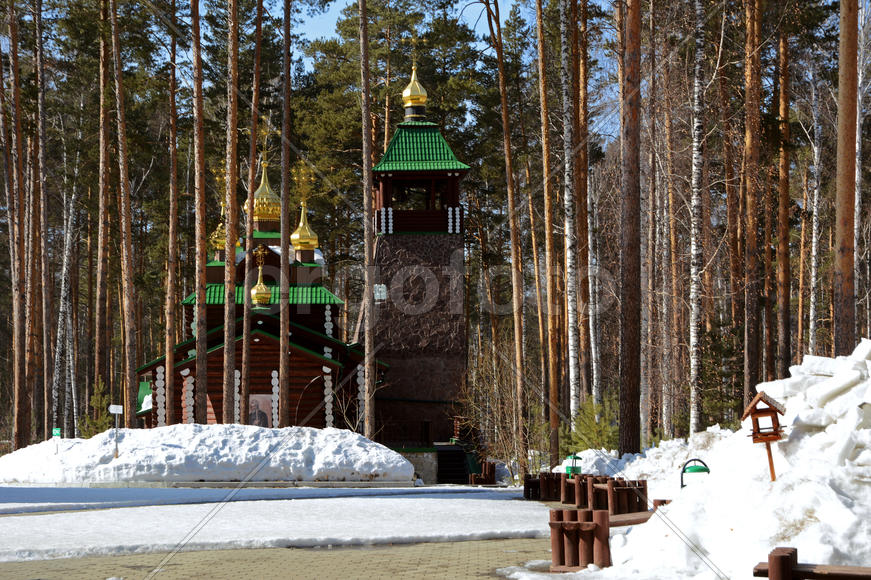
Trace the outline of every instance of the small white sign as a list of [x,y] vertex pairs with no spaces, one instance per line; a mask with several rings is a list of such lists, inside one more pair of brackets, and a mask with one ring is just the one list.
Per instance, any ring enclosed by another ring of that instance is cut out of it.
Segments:
[[121,405],[109,405],[109,410],[110,414],[118,415],[123,414],[123,406]]

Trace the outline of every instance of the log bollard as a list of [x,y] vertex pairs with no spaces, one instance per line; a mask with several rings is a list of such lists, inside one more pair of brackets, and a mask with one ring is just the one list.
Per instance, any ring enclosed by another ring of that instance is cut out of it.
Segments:
[[648,507],[648,487],[647,480],[641,480],[641,485],[638,509],[638,511],[642,512],[647,511]]
[[593,531],[593,540],[592,544],[593,556],[593,563],[600,567],[606,567],[611,566],[611,559],[609,539],[610,518],[607,510],[593,510],[593,521],[596,525]]
[[560,502],[564,504],[568,502],[568,498],[567,473],[560,473]]
[[580,570],[593,563],[601,567],[611,566],[609,539],[609,516],[607,510],[587,510],[549,510],[549,525],[551,532],[552,572],[568,572]]
[[[585,537],[581,539],[579,549],[579,567],[585,567],[594,562],[593,561],[593,550],[592,531],[581,531],[581,534],[585,534]],[[578,510],[578,522],[593,522],[593,510],[589,509]]]
[[549,523],[551,531],[551,539],[552,567],[558,567],[564,565],[565,558],[564,553],[562,533],[562,522],[563,510],[550,509],[550,519]]
[[607,509],[610,515],[616,515],[617,503],[615,488],[616,481],[610,478],[607,482]]

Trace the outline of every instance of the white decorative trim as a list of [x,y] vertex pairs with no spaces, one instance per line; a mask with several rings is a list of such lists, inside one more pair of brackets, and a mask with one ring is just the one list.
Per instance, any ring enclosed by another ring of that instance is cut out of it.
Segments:
[[330,347],[326,347],[326,345],[323,349],[325,358],[331,359],[333,358],[332,354],[332,350],[334,350]]
[[366,403],[365,398],[365,373],[363,365],[357,365],[357,378],[358,396],[357,394],[358,402],[358,425],[362,426]]
[[272,396],[272,422],[273,428],[278,427],[278,418],[279,410],[278,412],[279,400],[279,373],[276,369],[271,372]]
[[324,329],[326,335],[332,337],[333,335],[333,327],[331,309],[331,305],[325,305],[324,316]]
[[[194,387],[195,379],[193,375],[189,374],[185,378],[183,388],[185,409],[186,411],[186,423],[192,424],[195,422],[194,413]],[[189,373],[189,369],[186,369]]]
[[448,233],[454,233],[453,230],[453,208],[449,207],[447,209],[447,225]]
[[324,373],[324,401],[325,423],[325,427],[333,427],[334,422],[333,409],[333,400],[334,396],[333,391],[333,382],[331,374],[331,369],[328,367],[323,367]]
[[393,212],[393,208],[389,207],[387,210],[387,216],[388,220],[387,225],[387,230],[389,234],[393,234],[394,230]]
[[156,394],[157,426],[166,426],[166,402],[165,379],[165,370],[164,366],[158,366],[156,370],[155,386]]
[[234,415],[235,423],[240,423],[240,396],[241,374],[241,370],[235,370],[234,393]]

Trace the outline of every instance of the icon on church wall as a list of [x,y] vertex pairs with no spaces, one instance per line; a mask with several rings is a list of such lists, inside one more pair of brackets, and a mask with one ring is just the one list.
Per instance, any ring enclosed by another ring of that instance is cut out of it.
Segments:
[[271,416],[271,395],[249,395],[249,408],[248,425],[270,428],[272,427]]

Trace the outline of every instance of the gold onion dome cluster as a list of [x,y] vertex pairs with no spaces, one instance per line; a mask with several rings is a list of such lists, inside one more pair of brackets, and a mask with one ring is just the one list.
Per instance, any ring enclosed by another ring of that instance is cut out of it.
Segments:
[[306,200],[301,201],[301,212],[299,224],[297,228],[292,234],[290,238],[290,242],[295,250],[314,250],[318,248],[319,242],[317,234],[311,228],[307,220],[307,209]]
[[410,82],[403,91],[402,94],[403,103],[404,107],[413,107],[424,106],[427,100],[427,92],[424,87],[420,84],[417,78],[417,67],[414,63]]
[[265,162],[261,162],[261,181],[260,185],[254,193],[254,207],[253,216],[255,220],[262,221],[276,221],[280,220],[281,210],[281,200],[270,187],[266,169],[268,164]]

